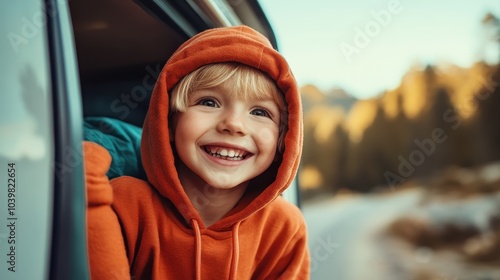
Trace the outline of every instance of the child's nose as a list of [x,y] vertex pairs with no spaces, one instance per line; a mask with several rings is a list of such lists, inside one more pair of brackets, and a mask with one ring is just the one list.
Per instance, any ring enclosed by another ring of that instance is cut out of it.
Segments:
[[224,114],[223,117],[219,123],[217,128],[221,133],[225,133],[236,134],[245,135],[246,131],[244,123],[244,117],[242,113],[234,111],[231,111]]

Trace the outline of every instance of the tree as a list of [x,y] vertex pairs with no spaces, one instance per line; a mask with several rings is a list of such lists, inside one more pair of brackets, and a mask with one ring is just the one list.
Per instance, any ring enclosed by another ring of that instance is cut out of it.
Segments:
[[[490,40],[495,44],[500,42],[500,19],[497,17],[492,13],[487,13],[484,17],[482,21],[482,23],[485,28],[484,30],[486,35],[486,42],[485,46],[487,46]],[[498,49],[497,53],[498,57],[496,62],[494,63],[499,63],[500,59],[500,49]]]

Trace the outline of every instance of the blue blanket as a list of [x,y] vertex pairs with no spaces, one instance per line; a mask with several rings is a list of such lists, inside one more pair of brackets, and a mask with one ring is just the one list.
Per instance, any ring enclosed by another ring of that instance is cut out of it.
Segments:
[[84,140],[91,141],[99,144],[107,149],[111,155],[112,161],[110,168],[107,174],[109,179],[125,175],[131,176],[142,179],[147,179],[142,164],[140,154],[140,144],[142,128],[133,125],[117,119],[102,117],[85,117],[83,126],[84,130]]

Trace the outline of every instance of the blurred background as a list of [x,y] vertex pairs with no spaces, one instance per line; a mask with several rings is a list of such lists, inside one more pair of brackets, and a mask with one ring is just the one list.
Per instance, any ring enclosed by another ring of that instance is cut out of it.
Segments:
[[299,177],[304,215],[308,223],[313,279],[500,279],[500,123],[500,1],[487,0],[475,1],[413,1],[381,0],[325,1],[317,0],[294,2],[260,0],[261,5],[268,15],[278,38],[280,50],[290,63],[301,89],[305,127],[304,150]]

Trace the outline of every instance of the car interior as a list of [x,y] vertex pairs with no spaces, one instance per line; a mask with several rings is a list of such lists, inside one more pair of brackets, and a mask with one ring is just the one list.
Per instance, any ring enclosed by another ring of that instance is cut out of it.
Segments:
[[141,127],[147,108],[150,94],[155,81],[164,64],[177,47],[190,37],[203,30],[214,27],[243,24],[251,26],[266,35],[277,48],[276,39],[269,23],[257,1],[193,0],[184,1],[166,0],[152,0],[122,1],[118,0],[90,1],[74,0],[69,2],[73,26],[80,79],[84,117],[94,116],[114,118]]

